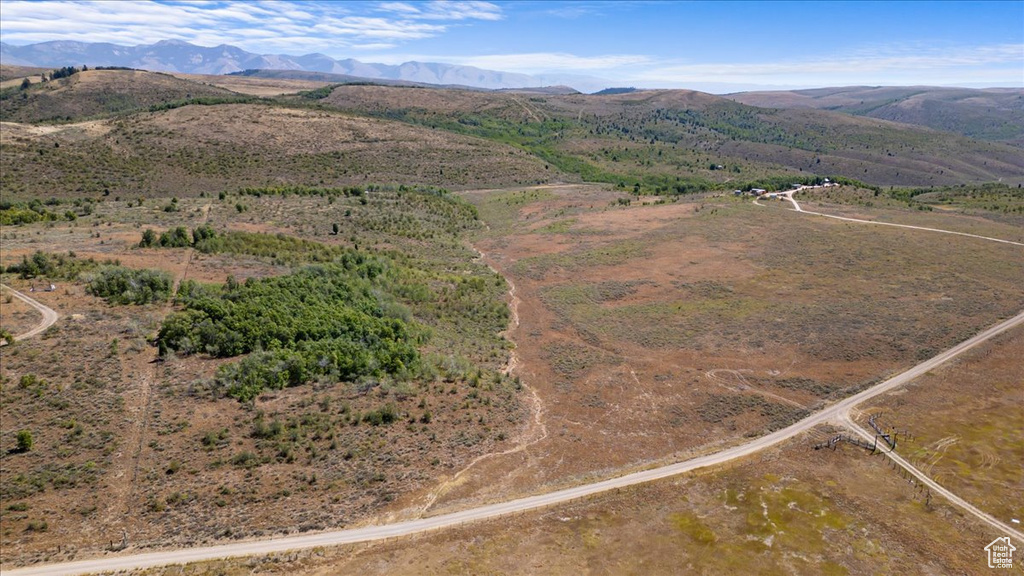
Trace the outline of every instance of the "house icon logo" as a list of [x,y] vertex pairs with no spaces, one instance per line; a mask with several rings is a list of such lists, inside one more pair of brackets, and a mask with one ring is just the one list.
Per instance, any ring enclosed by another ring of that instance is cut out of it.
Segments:
[[984,548],[988,554],[988,568],[1003,568],[1012,569],[1013,565],[1013,552],[1017,549],[1011,543],[1009,537],[1000,537],[993,541]]

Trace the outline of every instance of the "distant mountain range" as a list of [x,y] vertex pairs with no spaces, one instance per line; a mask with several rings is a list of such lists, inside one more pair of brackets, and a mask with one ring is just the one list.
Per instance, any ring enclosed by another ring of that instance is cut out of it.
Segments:
[[429,62],[408,62],[396,65],[363,62],[353,59],[337,60],[318,53],[297,56],[274,54],[255,54],[231,45],[204,47],[177,40],[163,40],[150,45],[126,46],[108,43],[91,43],[72,41],[54,41],[18,46],[0,42],[0,62],[9,65],[59,67],[71,65],[108,66],[121,66],[155,71],[197,74],[225,74],[254,69],[293,70],[339,74],[371,79],[382,79],[444,85],[458,85],[487,89],[510,89],[556,85],[567,85],[584,92],[594,92],[614,83],[599,78],[571,75],[530,75],[482,69],[473,67]]

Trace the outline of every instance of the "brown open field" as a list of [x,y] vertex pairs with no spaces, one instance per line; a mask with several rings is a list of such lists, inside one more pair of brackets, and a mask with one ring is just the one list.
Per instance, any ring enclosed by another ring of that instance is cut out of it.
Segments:
[[208,75],[175,73],[173,76],[194,82],[218,87],[237,93],[265,97],[292,94],[328,85],[327,82],[308,80],[280,78],[254,78],[246,76],[228,75]]
[[828,434],[824,429],[723,469],[648,484],[544,510],[407,539],[367,545],[323,549],[251,559],[207,563],[139,573],[200,575],[283,574],[656,574],[914,574],[981,573],[986,568],[983,547],[997,535],[936,498],[925,504],[925,495],[887,466],[883,458],[845,444],[835,451],[812,451],[811,444]]
[[937,482],[1004,522],[1014,518],[1024,521],[1024,472],[1021,467],[1024,457],[1024,438],[1021,434],[1021,426],[1024,421],[1024,373],[1020,360],[1024,354],[1024,331],[1018,330],[1002,335],[963,358],[929,374],[903,389],[892,392],[860,407],[864,426],[869,413],[882,413],[878,423],[909,431],[913,437],[899,440],[898,450]]
[[[2,456],[5,480],[3,535],[18,553],[5,563],[95,555],[126,531],[132,549],[189,545],[432,514],[558,487],[708,452],[791,422],[812,409],[928,357],[1024,306],[1020,272],[1024,256],[1014,247],[955,237],[940,243],[924,232],[871,229],[722,197],[619,203],[623,192],[598,185],[560,185],[466,193],[487,226],[472,233],[485,261],[508,277],[516,289],[516,372],[525,390],[504,384],[482,390],[443,382],[364,393],[346,386],[321,384],[264,394],[251,406],[211,394],[207,381],[221,361],[193,355],[157,362],[150,341],[170,306],[112,307],[85,293],[82,283],[66,283],[39,298],[63,317],[43,338],[3,350],[4,450],[13,446],[15,430],[35,426],[38,450]],[[393,193],[370,194],[365,204],[358,198],[247,196],[182,198],[170,213],[167,201],[104,201],[74,222],[52,222],[5,228],[4,265],[36,250],[58,251],[71,244],[80,258],[116,259],[131,267],[155,267],[205,282],[285,274],[292,266],[283,254],[271,258],[135,247],[144,227],[162,231],[180,225],[294,236],[333,245],[396,249],[430,258],[468,258],[459,235],[439,237],[445,218]],[[815,503],[838,497],[804,475],[814,462],[800,460],[747,490],[812,492]],[[933,544],[908,539],[908,520],[897,529],[903,552],[883,554],[872,544],[849,540],[897,567],[932,552]],[[665,530],[710,526],[718,543],[749,529],[695,508],[700,525],[682,519]],[[404,416],[390,428],[352,424],[387,400]],[[713,502],[730,470],[680,481]],[[849,503],[839,525],[879,528],[877,518]],[[808,570],[784,547],[776,559],[778,569]],[[473,360],[493,371],[506,359],[494,349]],[[276,421],[286,435],[269,442],[260,433]],[[863,566],[832,560],[820,543],[811,550],[856,573]],[[946,214],[948,227],[972,225],[974,218]],[[659,505],[665,518],[687,518],[686,512]],[[718,569],[705,553],[686,561]],[[968,557],[963,550],[945,552],[955,564]],[[5,280],[21,290],[28,282],[11,277]],[[433,414],[428,425],[419,416],[426,406]],[[958,530],[939,521],[928,530]],[[640,501],[672,502],[659,494]],[[66,359],[87,359],[84,369]],[[415,219],[394,215],[412,209]]]
[[937,242],[925,233],[874,229],[721,199],[624,208],[608,206],[619,195],[596,188],[563,187],[517,192],[471,194],[493,231],[477,245],[516,284],[521,324],[514,336],[524,381],[537,389],[543,403],[547,437],[524,453],[490,461],[437,504],[439,511],[495,499],[509,492],[528,493],[636,467],[697,454],[788,423],[827,399],[839,397],[928,357],[1024,306],[1019,274],[1024,258],[1019,249],[968,239]]
[[39,323],[41,319],[41,314],[22,300],[15,298],[4,289],[0,294],[3,309],[3,313],[0,317],[0,328],[9,332],[15,335],[28,331]]

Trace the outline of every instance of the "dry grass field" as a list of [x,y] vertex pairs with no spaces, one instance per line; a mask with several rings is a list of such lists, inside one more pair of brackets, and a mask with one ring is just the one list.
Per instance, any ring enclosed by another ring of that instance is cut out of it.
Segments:
[[[487,226],[472,233],[485,261],[507,276],[517,289],[516,375],[538,395],[539,405],[507,383],[476,388],[442,382],[409,388],[390,385],[366,392],[325,384],[266,393],[250,405],[212,394],[208,378],[225,361],[189,355],[157,362],[151,340],[169,306],[113,307],[85,293],[82,283],[60,283],[59,291],[39,295],[64,318],[41,339],[4,350],[4,450],[14,445],[15,430],[33,428],[37,448],[26,454],[5,453],[3,536],[19,553],[5,561],[52,560],[95,554],[128,533],[131,549],[191,545],[436,513],[558,487],[703,453],[786,424],[811,410],[947,347],[1024,305],[1019,278],[1022,255],[1009,247],[967,239],[938,243],[923,234],[899,230],[876,231],[722,197],[699,197],[690,202],[620,204],[621,192],[599,186],[565,185],[467,193]],[[293,236],[331,245],[420,253],[426,260],[472,259],[455,232],[438,235],[448,220],[415,198],[371,192],[366,199],[267,195],[181,199],[170,213],[167,202],[104,201],[78,220],[5,228],[5,266],[36,251],[55,252],[73,241],[78,257],[165,269],[176,277],[218,283],[229,273],[241,280],[286,274],[295,264],[286,251],[269,256],[194,253],[186,248],[136,248],[143,227],[163,230],[206,223],[218,230]],[[359,421],[388,401],[401,416],[393,426],[376,427]],[[489,370],[501,368],[505,351],[481,349],[472,360]],[[457,343],[457,337],[441,330],[438,351]],[[85,371],[75,369],[61,358],[89,358]],[[5,280],[21,290],[30,282],[11,277]],[[15,313],[9,322],[26,323],[27,316]],[[465,468],[480,455],[499,453]]]
[[723,198],[629,207],[611,206],[620,195],[597,187],[564,186],[519,191],[470,193],[491,229],[476,244],[517,287],[521,325],[514,335],[524,381],[537,389],[542,399],[547,436],[527,451],[487,462],[436,504],[439,512],[493,500],[511,493],[529,493],[702,453],[787,424],[828,400],[838,398],[935,354],[1024,306],[1020,272],[1024,259],[1018,248],[968,239],[936,242],[929,234],[830,221]]
[[4,64],[0,64],[0,89],[7,88],[20,85],[24,78],[30,78],[30,81],[37,82],[40,80],[39,75],[50,71],[46,68],[20,66]]
[[784,446],[723,469],[661,481],[539,511],[407,539],[364,545],[322,549],[250,559],[216,562],[138,572],[142,574],[228,575],[257,574],[548,574],[804,574],[811,575],[984,573],[986,560],[983,548],[996,534],[936,498],[927,505],[919,491],[885,465],[883,459],[847,445],[835,451],[811,451],[811,443],[828,435],[824,428],[815,435],[798,438]]
[[308,80],[280,78],[252,78],[247,76],[227,75],[177,74],[173,74],[175,77],[203,84],[214,86],[237,93],[263,97],[270,97],[296,93],[314,89],[328,85],[327,82]]
[[234,96],[234,92],[212,86],[182,80],[167,74],[128,70],[90,70],[77,73],[71,76],[35,85],[28,89],[0,101],[0,113],[5,122],[71,121],[93,116],[108,116],[114,113],[142,109],[162,103],[190,98]]
[[898,390],[860,407],[863,422],[869,413],[881,413],[880,423],[911,432],[911,437],[900,442],[897,450],[939,483],[1005,523],[1014,518],[1024,521],[1024,479],[1021,468],[1024,457],[1024,439],[1021,435],[1021,424],[1024,420],[1024,374],[1021,370],[1021,357],[1024,352],[1024,332],[1018,329],[988,343],[965,358],[927,375],[904,389]]

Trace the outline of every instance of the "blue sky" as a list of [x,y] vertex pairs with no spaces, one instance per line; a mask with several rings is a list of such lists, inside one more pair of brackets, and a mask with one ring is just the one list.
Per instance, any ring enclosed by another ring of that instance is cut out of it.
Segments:
[[804,87],[850,85],[895,85],[1024,86],[1024,2],[1015,0],[992,2],[592,2],[387,1],[383,2],[130,2],[0,1],[0,36],[4,42],[20,45],[49,40],[103,41],[134,46],[172,38],[207,46],[229,43],[256,53],[303,54],[313,52],[371,62],[398,63],[411,60],[454,63],[522,73],[578,74],[609,79],[615,84],[645,87],[682,87],[722,91],[760,87]]

